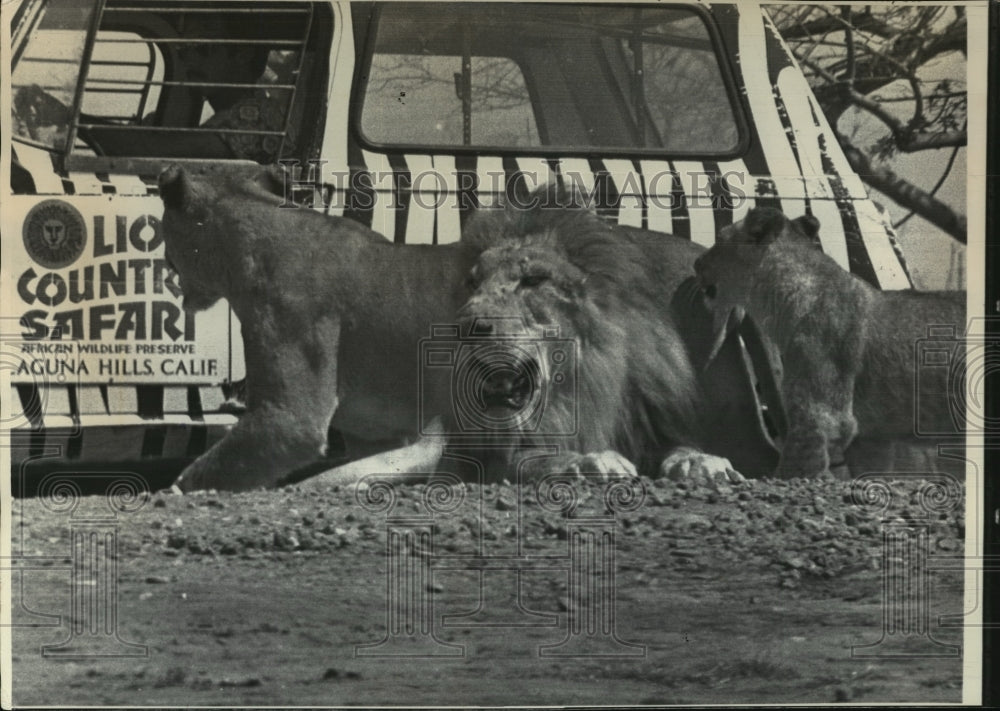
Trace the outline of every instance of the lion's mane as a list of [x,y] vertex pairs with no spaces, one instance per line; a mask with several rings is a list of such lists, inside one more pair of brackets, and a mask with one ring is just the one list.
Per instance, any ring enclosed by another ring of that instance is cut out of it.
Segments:
[[[702,422],[701,397],[697,377],[670,306],[676,289],[690,271],[699,248],[676,238],[613,226],[563,192],[550,188],[533,195],[531,203],[478,212],[465,228],[463,241],[485,250],[472,274],[476,293],[461,313],[467,322],[484,317],[517,317],[537,326],[558,326],[560,337],[573,338],[578,345],[579,373],[576,404],[562,401],[549,402],[552,431],[567,431],[574,416],[579,416],[574,446],[580,452],[614,449],[631,459],[642,471],[657,467],[666,450],[679,445],[697,445]],[[508,281],[521,272],[540,269],[552,274],[545,285],[513,287]]]

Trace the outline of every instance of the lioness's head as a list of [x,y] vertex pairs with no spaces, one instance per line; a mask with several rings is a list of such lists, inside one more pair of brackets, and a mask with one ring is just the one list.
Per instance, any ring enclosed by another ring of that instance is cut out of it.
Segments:
[[721,344],[729,330],[743,319],[758,267],[770,249],[780,249],[780,242],[789,240],[801,243],[817,244],[819,221],[814,217],[807,215],[790,220],[779,210],[772,208],[756,208],[749,211],[744,219],[721,230],[714,246],[695,260],[695,268],[706,304],[713,312],[717,347]]
[[258,205],[269,211],[283,203],[284,174],[280,167],[267,167],[243,164],[234,166],[214,166],[191,169],[172,164],[159,175],[159,191],[164,204],[163,230],[166,261],[179,276],[184,308],[190,311],[208,309],[220,299],[231,297],[231,290],[236,281],[232,279],[235,267],[232,255],[244,253],[239,246],[254,232],[261,229],[260,220],[248,209],[248,205]]

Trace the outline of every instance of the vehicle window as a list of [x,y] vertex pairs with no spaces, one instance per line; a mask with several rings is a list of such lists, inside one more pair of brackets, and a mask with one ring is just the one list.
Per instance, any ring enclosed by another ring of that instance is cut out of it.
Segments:
[[[639,37],[615,39],[616,49],[620,51],[624,66],[621,75],[622,90],[630,99],[631,112],[640,132],[651,131],[653,136],[639,135],[643,145],[655,144],[669,151],[677,151],[691,145],[702,151],[718,150],[722,147],[734,147],[738,141],[738,132],[724,81],[704,23],[699,16],[690,15],[666,22],[645,24]],[[641,75],[641,81],[625,81],[625,73],[633,79]]]
[[482,3],[399,3],[384,4],[377,17],[360,118],[362,133],[368,141],[382,146],[547,147],[645,149],[682,154],[723,154],[733,151],[739,143],[739,130],[727,84],[709,31],[701,14],[687,7]]
[[125,123],[139,123],[157,104],[163,79],[164,61],[162,53],[157,45],[134,33],[109,31],[100,31],[96,38],[82,100],[82,112],[94,118]]
[[462,56],[427,56],[408,54],[377,54],[372,61],[365,111],[369,138],[377,142],[440,145],[540,145],[537,127],[523,73],[512,59],[505,57],[470,57],[468,94],[469,107],[462,106],[466,91],[463,87]]
[[13,134],[20,139],[46,148],[63,147],[67,139],[71,116],[70,108],[73,102],[87,35],[95,5],[74,0],[53,0],[46,7],[44,14],[38,21],[18,62],[11,71]]
[[[325,91],[309,91],[310,83],[324,82],[331,31],[329,7],[313,3],[193,3],[174,0],[109,0],[103,8],[89,61],[76,55],[76,76],[67,76],[68,88],[56,96],[35,83],[24,82],[27,91],[25,103],[33,117],[39,112],[33,107],[61,105],[72,121],[69,129],[75,133],[74,152],[100,156],[239,159],[273,162],[282,157],[303,157],[316,139],[303,129],[305,115],[314,118],[325,107]],[[83,76],[80,112],[73,117],[72,102],[78,76]]]

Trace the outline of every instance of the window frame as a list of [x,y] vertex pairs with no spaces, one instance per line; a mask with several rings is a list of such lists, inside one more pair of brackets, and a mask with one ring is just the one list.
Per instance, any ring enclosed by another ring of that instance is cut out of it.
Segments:
[[[200,166],[217,164],[221,161],[229,165],[257,165],[254,160],[243,158],[204,158],[183,156],[167,158],[160,156],[92,155],[75,150],[81,118],[83,94],[88,83],[95,45],[105,13],[108,9],[106,0],[96,0],[94,12],[87,30],[82,58],[78,71],[73,103],[70,107],[71,119],[65,140],[52,146],[43,146],[25,139],[26,144],[35,145],[51,153],[62,169],[69,171],[127,173],[141,175],[158,173],[167,161],[184,165]],[[322,8],[326,3],[309,0],[301,3],[310,6],[309,32],[299,50],[305,55],[311,48],[323,43],[316,26],[327,21],[322,18]],[[333,46],[333,36],[337,30],[335,19],[330,17],[329,47],[314,63],[311,81],[322,82],[322,91],[328,90],[329,54]],[[314,134],[313,120],[302,115],[299,128],[305,134]],[[150,50],[160,54],[163,60],[165,76],[170,71],[171,55],[158,47]],[[311,156],[322,142],[322,135],[313,135],[308,149]],[[307,96],[313,87],[304,84],[295,91]],[[329,98],[324,94],[322,102],[325,111]],[[149,37],[149,41],[156,46],[156,38]],[[164,97],[162,91],[157,103],[162,103]],[[114,27],[113,31],[133,31]],[[27,36],[23,47],[29,45]],[[305,82],[307,78],[300,77],[299,81]],[[15,136],[14,141],[22,140]]]
[[[364,34],[365,40],[363,50],[356,59],[349,120],[351,136],[363,148],[380,153],[440,154],[451,155],[546,156],[558,155],[570,157],[633,156],[666,160],[726,161],[744,156],[749,148],[753,134],[730,55],[724,44],[712,13],[704,6],[673,3],[665,4],[624,3],[611,5],[605,2],[591,7],[638,8],[658,8],[684,10],[698,17],[707,31],[737,132],[737,140],[732,149],[725,151],[674,151],[654,147],[577,145],[556,144],[537,146],[470,145],[388,142],[373,141],[365,134],[362,124],[365,97],[379,26],[382,21],[385,4],[377,3]],[[533,104],[537,100],[533,90],[534,76],[525,75],[525,82]],[[545,133],[534,104],[531,111],[536,117],[536,125],[540,138]],[[631,112],[631,107],[625,107],[626,112]]]

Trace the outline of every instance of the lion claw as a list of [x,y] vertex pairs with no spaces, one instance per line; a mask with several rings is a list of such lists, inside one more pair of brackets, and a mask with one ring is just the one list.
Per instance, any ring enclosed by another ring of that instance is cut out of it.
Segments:
[[675,481],[683,480],[702,485],[725,485],[738,484],[746,481],[745,477],[734,469],[730,461],[726,458],[713,455],[691,449],[682,449],[672,453],[665,458],[660,467],[660,475]]
[[621,454],[613,450],[605,450],[600,452],[592,452],[579,455],[569,467],[569,471],[582,477],[588,474],[599,474],[604,481],[614,478],[635,478],[639,476],[634,464]]

